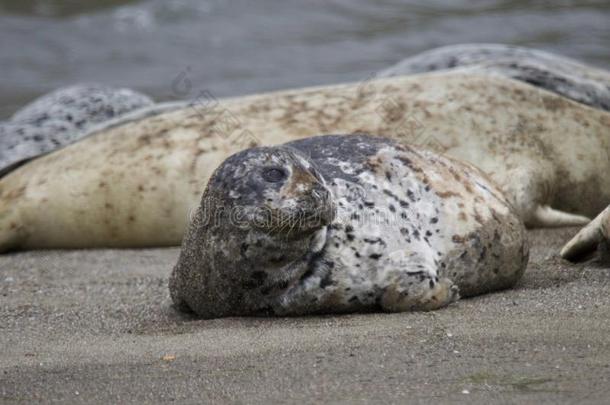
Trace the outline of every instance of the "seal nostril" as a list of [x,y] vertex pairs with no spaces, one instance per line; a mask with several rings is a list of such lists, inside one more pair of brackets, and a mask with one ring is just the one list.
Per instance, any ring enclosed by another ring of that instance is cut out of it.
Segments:
[[324,202],[328,200],[329,198],[329,193],[327,189],[323,186],[320,184],[315,184],[311,190],[311,194],[316,200],[320,202]]

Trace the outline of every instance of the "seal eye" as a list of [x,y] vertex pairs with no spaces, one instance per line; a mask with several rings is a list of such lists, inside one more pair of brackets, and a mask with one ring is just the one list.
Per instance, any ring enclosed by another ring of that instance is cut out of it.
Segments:
[[274,182],[279,182],[286,178],[286,171],[280,168],[267,168],[263,170],[262,175],[263,179],[266,181],[276,183]]

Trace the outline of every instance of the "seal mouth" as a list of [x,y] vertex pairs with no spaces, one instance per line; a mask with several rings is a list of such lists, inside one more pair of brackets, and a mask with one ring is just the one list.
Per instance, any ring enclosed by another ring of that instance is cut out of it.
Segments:
[[307,195],[294,200],[294,207],[289,207],[285,208],[269,206],[267,205],[259,208],[253,217],[252,226],[266,233],[276,236],[292,239],[308,235],[325,226],[329,225],[336,217],[336,206],[333,201],[331,193],[323,185],[315,188]]
[[264,228],[267,233],[289,239],[294,239],[308,235],[329,224],[334,217],[334,213],[332,216],[326,213],[325,210],[315,212],[304,212],[302,211],[288,216],[284,215],[283,218],[275,222],[272,226]]

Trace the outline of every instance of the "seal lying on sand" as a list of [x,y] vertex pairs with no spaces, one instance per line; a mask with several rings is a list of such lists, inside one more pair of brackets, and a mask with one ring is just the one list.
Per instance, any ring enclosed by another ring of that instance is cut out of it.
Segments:
[[379,73],[376,77],[387,77],[398,76],[450,69],[459,69],[464,72],[494,74],[512,78],[537,86],[590,106],[610,112],[610,72],[589,66],[572,59],[539,50],[499,44],[461,44],[442,47],[412,56]]
[[463,295],[476,295],[513,286],[525,269],[529,253],[524,227],[500,191],[476,168],[425,150],[401,145],[386,139],[362,135],[323,136],[296,141],[280,146],[247,149],[228,158],[212,175],[186,235],[179,260],[170,279],[170,291],[174,303],[183,310],[189,309],[206,318],[260,314],[291,315],[326,312],[352,312],[379,308],[387,311],[430,310],[444,307],[458,298],[458,287]]
[[325,133],[371,133],[412,144],[420,144],[476,165],[495,181],[515,208],[518,216],[529,226],[584,225],[610,203],[610,137],[610,113],[591,108],[521,82],[501,77],[448,72],[390,78],[358,83],[277,92],[206,103],[202,101],[156,113],[133,113],[129,119],[101,130],[76,143],[30,162],[0,179],[0,250],[15,248],[133,247],[178,245],[188,222],[188,213],[195,206],[213,170],[232,153],[254,145],[271,145]]

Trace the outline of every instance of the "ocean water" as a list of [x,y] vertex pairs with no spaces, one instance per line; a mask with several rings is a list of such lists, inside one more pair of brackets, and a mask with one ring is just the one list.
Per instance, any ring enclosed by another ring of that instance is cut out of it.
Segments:
[[[57,87],[78,82],[97,82],[136,88],[162,100],[191,98],[204,89],[219,97],[292,87],[364,80],[373,73],[415,53],[443,45],[470,42],[506,43],[543,49],[573,57],[597,66],[610,68],[610,1],[429,0],[411,1],[385,0],[154,0],[139,1],[102,0],[0,0],[0,118],[4,118],[30,99]],[[178,88],[172,83],[186,78],[190,86]]]

